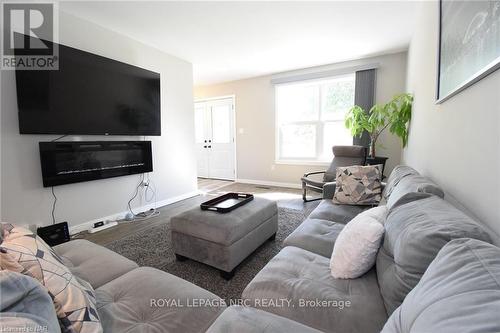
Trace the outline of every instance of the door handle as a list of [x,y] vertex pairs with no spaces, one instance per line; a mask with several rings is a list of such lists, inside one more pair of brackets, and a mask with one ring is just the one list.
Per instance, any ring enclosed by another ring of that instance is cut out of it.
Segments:
[[209,143],[211,143],[211,140],[208,140]]
[[208,148],[212,148],[210,144],[208,147]]
[[204,147],[203,145],[203,148],[207,148],[206,144]]

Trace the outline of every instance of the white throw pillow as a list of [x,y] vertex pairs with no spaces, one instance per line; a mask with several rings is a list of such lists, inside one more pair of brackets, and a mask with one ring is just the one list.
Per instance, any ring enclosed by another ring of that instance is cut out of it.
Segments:
[[379,206],[366,210],[356,216],[355,218],[359,217],[363,218],[368,217],[370,217],[378,221],[383,224],[384,224],[388,214],[388,209],[386,205],[379,205]]
[[384,233],[384,222],[388,214],[388,210],[386,206],[379,206],[360,213],[345,226],[336,239],[330,263],[331,273],[334,278],[347,279],[357,278],[371,269],[375,263],[378,250],[379,250]]

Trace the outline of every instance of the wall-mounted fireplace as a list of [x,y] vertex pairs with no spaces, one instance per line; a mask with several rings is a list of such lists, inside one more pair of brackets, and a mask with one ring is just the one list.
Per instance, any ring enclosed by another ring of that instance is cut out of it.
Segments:
[[74,142],[40,142],[39,144],[43,179],[43,186],[47,187],[127,175],[144,173],[153,171],[152,154],[151,141],[76,141]]

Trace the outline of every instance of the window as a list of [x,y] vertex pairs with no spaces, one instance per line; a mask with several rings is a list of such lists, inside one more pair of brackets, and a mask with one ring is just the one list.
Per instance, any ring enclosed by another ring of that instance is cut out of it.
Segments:
[[275,89],[276,107],[276,154],[277,162],[288,163],[319,163],[331,161],[332,155],[331,146],[336,145],[352,145],[353,141],[352,136],[344,125],[345,113],[354,105],[355,75],[351,74],[319,80],[298,82],[276,85]]

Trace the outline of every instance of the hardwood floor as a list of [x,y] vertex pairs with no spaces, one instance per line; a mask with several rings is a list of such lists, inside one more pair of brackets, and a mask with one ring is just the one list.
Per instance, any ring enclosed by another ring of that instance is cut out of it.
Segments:
[[204,193],[208,193],[212,191],[214,191],[226,186],[234,183],[233,181],[223,180],[214,179],[202,178],[198,178],[198,190],[199,190]]
[[302,209],[303,205],[301,198],[301,190],[297,189],[237,183],[231,181],[204,179],[199,178],[198,183],[199,189],[203,194],[162,207],[158,208],[160,215],[143,221],[132,221],[134,222],[121,221],[118,226],[92,234],[87,232],[83,232],[73,236],[73,238],[83,238],[91,241],[97,244],[104,245],[114,241],[128,236],[134,233],[139,232],[151,227],[165,223],[172,217],[182,212],[200,204],[205,201],[228,192],[239,192],[250,193],[267,198],[271,200],[284,200],[285,204],[291,208]]

